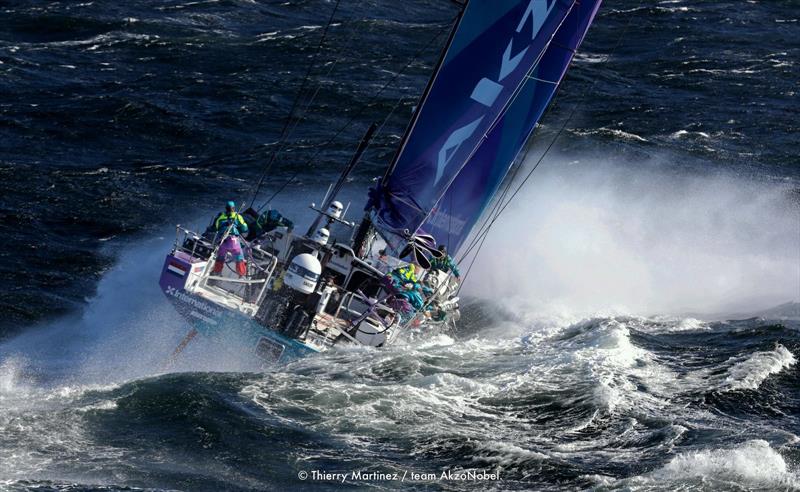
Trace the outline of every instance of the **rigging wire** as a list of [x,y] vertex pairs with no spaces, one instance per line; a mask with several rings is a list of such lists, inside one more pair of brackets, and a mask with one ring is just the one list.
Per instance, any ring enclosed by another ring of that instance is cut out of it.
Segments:
[[[526,184],[540,164],[541,164],[577,111],[584,103],[589,92],[596,86],[598,79],[596,78],[583,92],[542,154],[505,203],[501,202],[511,187],[518,172],[522,166],[517,168],[506,186],[503,194],[493,208],[494,216],[486,222],[464,253],[459,261],[463,261],[473,249],[477,248],[467,270],[458,289],[459,293],[476,260],[483,246],[491,228]],[[615,44],[602,62],[606,64],[619,47],[632,22],[633,17],[629,16],[626,24]],[[529,146],[526,150],[521,162],[524,162],[531,147]]]
[[[388,121],[396,111],[402,104],[402,103],[406,98],[406,96],[401,96],[394,105],[392,109],[383,120],[374,133],[372,138],[365,148],[365,150],[370,146],[372,141],[381,133]],[[266,206],[294,180],[299,173],[295,172],[288,180],[261,205],[258,209],[259,212]],[[319,150],[314,156],[303,164],[303,167],[311,163],[309,162],[320,153]],[[327,141],[324,145],[328,145],[331,141]]]
[[[321,80],[309,98],[299,116],[295,119],[294,123],[287,133],[286,138],[287,140],[293,133],[306,116],[310,113],[311,106],[319,94],[322,88],[322,80]],[[341,54],[331,62],[327,72],[319,76],[320,79],[329,78],[336,66],[347,56],[343,53],[339,53]],[[355,31],[352,31],[345,42],[346,51],[352,48],[354,39],[356,38]]]
[[[297,169],[281,187],[276,191],[270,197],[265,203],[269,203],[289,185],[301,172],[306,170],[306,166],[312,163],[320,153],[332,143],[369,107],[375,102],[380,95],[402,75],[404,74],[406,70],[446,32],[450,29],[452,22],[439,30],[427,42],[421,49],[417,51],[399,71],[373,94],[369,100],[357,109],[332,137],[319,146],[317,151],[301,165],[297,167]],[[383,121],[378,130],[380,131],[402,101],[403,96]],[[458,17],[457,15],[454,22]]]
[[264,182],[264,179],[274,163],[278,153],[282,151],[285,145],[288,129],[305,89],[310,77],[311,71],[325,41],[329,29],[332,24],[339,7],[341,0],[337,0],[329,18],[324,28],[314,54],[307,68],[299,90],[295,96],[292,106],[288,115],[284,122],[278,142],[278,146],[272,153],[267,165],[258,182],[250,202],[252,206]]
[[[450,187],[461,172],[470,162],[492,131],[499,123],[508,110],[520,95],[525,84],[521,82],[513,92],[512,95],[493,117],[493,120],[483,133],[483,135],[478,142],[473,148],[460,167],[448,183],[446,188]],[[561,21],[536,59],[533,64],[527,72],[523,80],[527,80],[537,68],[543,57],[553,40],[556,34],[568,17],[564,17]],[[425,215],[422,225],[427,221],[438,205],[438,199],[428,211],[421,210]],[[579,0],[573,0],[564,16],[568,16],[574,7],[580,4]]]

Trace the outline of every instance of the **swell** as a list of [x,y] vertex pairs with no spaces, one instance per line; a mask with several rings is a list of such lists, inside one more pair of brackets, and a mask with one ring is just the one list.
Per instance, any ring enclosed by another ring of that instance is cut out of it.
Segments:
[[[575,323],[537,319],[537,329],[518,325],[516,334],[486,337],[481,331],[430,337],[383,350],[343,349],[259,373],[188,372],[102,384],[90,383],[91,371],[80,381],[37,379],[35,362],[19,358],[3,365],[0,379],[4,454],[17,457],[2,472],[16,483],[76,483],[88,486],[217,489],[269,488],[279,483],[300,485],[295,473],[305,469],[440,472],[444,469],[500,470],[504,487],[558,488],[558,484],[579,487],[675,486],[690,483],[734,483],[744,486],[795,486],[796,475],[787,455],[799,438],[792,433],[791,415],[798,403],[796,366],[788,363],[800,347],[796,328],[748,322],[705,324],[692,320],[617,316],[592,318]],[[755,389],[725,389],[728,376],[744,374],[740,381],[761,380]],[[527,315],[518,311],[512,320],[486,325],[487,333],[508,323],[520,323]],[[126,356],[124,347],[96,353],[94,358]],[[715,337],[728,342],[714,346]]]

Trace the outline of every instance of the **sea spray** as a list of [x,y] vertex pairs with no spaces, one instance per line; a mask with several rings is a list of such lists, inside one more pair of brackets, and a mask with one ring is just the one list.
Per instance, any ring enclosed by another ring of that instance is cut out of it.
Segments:
[[465,294],[502,299],[520,297],[544,310],[554,306],[576,313],[593,314],[601,310],[643,314],[746,312],[789,301],[797,301],[800,290],[800,223],[797,219],[800,208],[790,183],[759,181],[723,174],[676,174],[658,167],[659,159],[637,165],[591,155],[575,160],[551,155],[492,229],[463,289]]

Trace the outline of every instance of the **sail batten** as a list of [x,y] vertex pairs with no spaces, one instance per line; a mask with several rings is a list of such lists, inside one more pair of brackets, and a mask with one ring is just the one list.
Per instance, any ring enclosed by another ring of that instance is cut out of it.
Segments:
[[[531,85],[549,85],[553,92],[564,73],[541,72],[539,66],[554,41],[567,48],[573,47],[570,36],[558,34],[564,30],[566,20],[575,18],[574,11],[585,11],[585,7],[576,0],[473,0],[468,3],[452,33],[444,55],[424,94],[419,107],[388,172],[371,196],[370,204],[374,225],[392,246],[400,247],[409,236],[421,229],[442,229],[442,209],[446,208],[447,194],[462,190],[464,183],[470,182],[464,175],[489,175],[488,187],[475,182],[483,203],[487,191],[493,193],[517,152],[512,149],[520,147],[529,134],[528,123],[531,128],[541,115],[527,109]],[[456,219],[462,241],[478,218],[461,214]],[[448,214],[448,228],[452,229],[454,214]],[[476,212],[476,205],[468,207],[470,215]],[[498,144],[508,147],[498,153]],[[464,197],[449,197],[452,202]],[[485,204],[477,207],[478,216]],[[598,0],[583,3],[600,4]]]

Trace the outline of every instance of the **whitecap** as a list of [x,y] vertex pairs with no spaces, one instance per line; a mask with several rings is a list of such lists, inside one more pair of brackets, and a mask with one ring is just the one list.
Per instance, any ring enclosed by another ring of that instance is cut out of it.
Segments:
[[692,132],[685,130],[680,130],[671,134],[670,137],[672,139],[679,139],[687,136],[694,135],[701,137],[706,139],[711,138],[711,135],[705,132],[698,131]]
[[731,391],[747,389],[755,390],[771,375],[776,374],[796,363],[794,355],[782,345],[777,345],[773,351],[755,353],[745,360],[736,363],[728,369],[727,374],[722,386],[723,391]]
[[506,467],[512,467],[530,461],[541,461],[550,458],[546,454],[526,449],[510,443],[497,441],[491,442],[485,441],[479,445],[475,456],[472,458],[474,462],[487,462]]
[[418,387],[456,396],[488,396],[496,393],[499,389],[494,385],[467,378],[448,372],[444,372],[421,377],[417,380],[412,382],[412,385]]
[[583,52],[576,53],[576,58],[579,62],[595,64],[596,63],[605,63],[608,59],[608,55],[601,55]]
[[648,142],[648,140],[636,134],[623,131],[622,130],[606,128],[607,127],[602,127],[598,129],[593,131],[576,131],[575,133],[582,136],[587,135],[599,134],[604,135],[610,135],[619,138],[629,140],[633,140],[643,142]]
[[692,478],[724,480],[756,486],[771,487],[795,487],[799,485],[797,477],[789,471],[785,459],[764,440],[750,440],[736,448],[707,450],[683,453],[677,456],[660,469],[650,474],[648,478],[653,481],[670,480],[683,480]]
[[710,329],[709,323],[692,317],[684,318],[676,318],[665,316],[661,316],[653,318],[656,323],[654,328],[646,330],[649,333],[667,333],[693,331],[705,331]]

